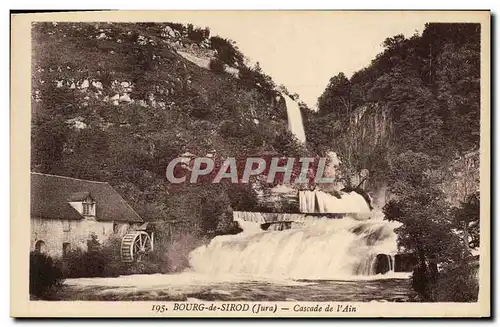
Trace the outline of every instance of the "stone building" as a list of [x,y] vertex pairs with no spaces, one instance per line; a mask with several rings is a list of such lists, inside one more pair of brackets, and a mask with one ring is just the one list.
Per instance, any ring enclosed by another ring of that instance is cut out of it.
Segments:
[[143,223],[142,219],[113,188],[108,182],[99,182],[31,172],[31,250],[43,252],[53,257],[62,257],[72,249],[80,248],[87,251],[91,240],[94,236],[100,242],[106,241],[110,236],[124,236],[131,227],[136,227]]

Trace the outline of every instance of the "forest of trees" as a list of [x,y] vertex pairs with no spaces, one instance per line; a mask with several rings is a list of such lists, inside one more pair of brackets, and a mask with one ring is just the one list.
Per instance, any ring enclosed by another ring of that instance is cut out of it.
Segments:
[[[243,55],[232,41],[210,35],[210,30],[170,23],[112,23],[36,23],[33,28],[32,95],[32,146],[31,165],[33,171],[99,181],[108,181],[145,220],[176,221],[187,230],[202,234],[229,231],[233,228],[231,210],[249,207],[253,202],[246,203],[241,199],[254,199],[253,189],[232,184],[208,185],[172,185],[166,182],[165,169],[170,160],[186,152],[201,156],[214,151],[217,160],[230,156],[256,156],[262,153],[284,155],[297,155],[300,148],[287,130],[286,108],[275,101],[274,82],[257,67],[244,67]],[[219,74],[200,68],[176,54],[169,44],[164,32],[166,27],[179,31],[182,42],[208,42],[208,46],[217,51],[218,58],[228,64],[240,66],[240,79],[227,74]]]
[[[355,170],[366,168],[371,172],[371,191],[386,185],[390,193],[390,200],[383,209],[386,219],[399,221],[403,226],[397,230],[399,246],[404,250],[415,254],[420,262],[413,275],[413,286],[422,301],[442,300],[469,301],[477,299],[477,280],[473,277],[476,271],[471,268],[472,250],[479,246],[479,194],[476,189],[468,189],[458,207],[451,207],[441,186],[453,160],[478,150],[480,125],[480,24],[428,23],[421,35],[416,34],[409,38],[399,35],[388,38],[383,42],[384,50],[367,67],[356,72],[349,79],[343,72],[333,76],[325,90],[318,100],[318,112],[307,112],[306,129],[309,148],[319,153],[333,149],[341,154],[348,169]],[[362,133],[376,130],[365,139]]]
[[338,137],[329,137],[348,134],[349,122],[357,108],[377,104],[379,108],[386,108],[394,125],[392,144],[390,151],[399,152],[409,150],[426,153],[439,160],[445,161],[456,155],[477,149],[479,145],[480,49],[480,24],[455,24],[433,23],[427,25],[421,36],[417,34],[409,38],[399,35],[386,39],[383,44],[385,50],[377,56],[368,67],[355,72],[349,80],[344,73],[340,73],[330,79],[328,86],[318,100],[318,113],[312,116],[309,123],[316,129],[313,141],[315,148],[345,148]]

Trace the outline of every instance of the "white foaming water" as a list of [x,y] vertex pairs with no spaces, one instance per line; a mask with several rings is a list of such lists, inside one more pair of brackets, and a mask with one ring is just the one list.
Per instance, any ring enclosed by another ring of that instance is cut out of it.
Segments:
[[287,111],[288,121],[288,125],[290,130],[300,142],[304,144],[306,142],[306,138],[302,118],[300,108],[297,103],[288,96],[284,94],[282,95],[285,100]]
[[[372,279],[376,273],[375,268],[377,254],[386,254],[389,261],[397,252],[396,237],[394,230],[399,224],[382,221],[368,220],[362,221],[347,217],[340,219],[317,218],[305,219],[302,223],[293,225],[291,229],[280,231],[258,231],[253,225],[259,225],[248,221],[238,221],[244,230],[241,234],[218,236],[208,244],[195,249],[190,255],[190,264],[194,272],[212,275],[242,275],[270,277],[280,279]],[[388,264],[393,272],[394,264]]]
[[299,211],[305,213],[369,213],[370,209],[365,199],[359,194],[355,192],[351,192],[347,193],[343,192],[339,192],[341,198],[338,198],[330,194],[320,191],[314,190],[316,191],[299,191]]

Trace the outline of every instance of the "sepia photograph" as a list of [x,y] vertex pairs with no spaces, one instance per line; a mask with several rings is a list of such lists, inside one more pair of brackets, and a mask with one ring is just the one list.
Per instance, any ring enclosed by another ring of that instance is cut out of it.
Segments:
[[12,57],[13,101],[11,107],[12,141],[20,152],[12,157],[11,263],[11,283],[20,287],[10,291],[14,316],[75,316],[234,317],[340,317],[421,316],[486,317],[490,315],[490,80],[490,11],[239,11],[115,12],[88,13],[18,14],[12,16]]

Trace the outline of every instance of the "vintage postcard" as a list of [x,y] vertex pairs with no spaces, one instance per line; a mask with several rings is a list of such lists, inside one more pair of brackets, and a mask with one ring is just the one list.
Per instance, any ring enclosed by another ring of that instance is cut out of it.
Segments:
[[112,11],[23,14],[11,16],[11,127],[11,209],[11,316],[18,317],[490,317],[490,11]]

